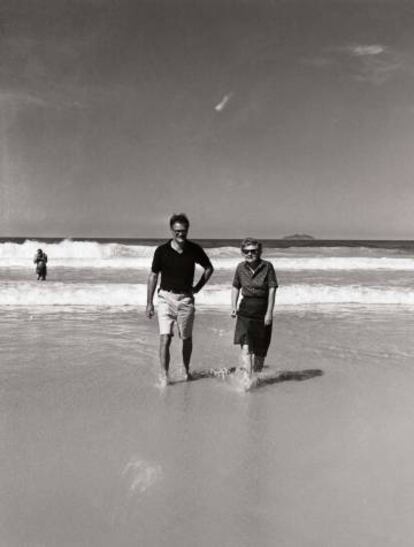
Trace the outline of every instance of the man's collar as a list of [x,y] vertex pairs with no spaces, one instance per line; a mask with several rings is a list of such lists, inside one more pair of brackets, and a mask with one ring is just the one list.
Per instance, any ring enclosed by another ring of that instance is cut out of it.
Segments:
[[175,248],[174,245],[174,240],[171,238],[169,241],[169,246],[176,252],[184,252],[184,251],[187,247],[188,240],[185,241],[183,246],[181,247],[177,245],[178,248]]

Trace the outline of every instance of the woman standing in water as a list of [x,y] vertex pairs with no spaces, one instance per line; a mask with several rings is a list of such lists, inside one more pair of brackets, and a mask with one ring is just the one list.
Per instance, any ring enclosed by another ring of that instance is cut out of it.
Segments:
[[[245,260],[238,264],[234,276],[232,290],[232,316],[237,318],[234,339],[234,343],[241,346],[241,359],[244,367],[249,374],[262,370],[271,339],[273,313],[276,290],[278,286],[275,272],[272,263],[261,259],[262,245],[257,239],[247,238],[242,241],[241,250]],[[238,308],[237,307],[240,291],[242,291],[242,299]]]

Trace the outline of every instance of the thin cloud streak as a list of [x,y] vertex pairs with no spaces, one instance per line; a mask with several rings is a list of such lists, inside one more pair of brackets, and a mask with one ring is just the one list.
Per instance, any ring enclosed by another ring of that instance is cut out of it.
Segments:
[[352,56],[359,59],[359,63],[355,68],[356,73],[354,77],[357,81],[370,83],[374,85],[380,85],[385,83],[396,73],[406,68],[403,56],[398,52],[384,46],[378,45],[360,45],[356,46],[351,46],[349,50]]
[[29,93],[24,92],[20,91],[13,91],[9,90],[5,91],[0,90],[0,106],[14,107],[31,106],[38,106],[43,107],[47,105],[47,102],[40,98]]
[[353,55],[358,56],[373,56],[378,55],[385,52],[386,47],[385,49],[383,46],[379,45],[358,45],[356,46],[351,46],[350,45],[349,50]]
[[214,107],[217,112],[222,112],[226,107],[231,99],[233,95],[233,93],[232,93],[225,95],[221,101]]
[[309,58],[303,59],[303,63],[316,69],[328,69],[331,67],[341,68],[344,74],[356,81],[368,83],[374,85],[380,85],[386,82],[399,72],[409,70],[409,64],[404,56],[401,52],[395,50],[388,46],[379,44],[353,44],[340,47],[328,48],[321,54]]
[[[0,90],[0,107],[18,110],[26,108],[48,108],[57,110],[70,109],[74,108],[79,109],[86,108],[87,106],[84,101],[78,100],[65,95],[63,91],[61,93],[54,91],[36,92],[20,89],[19,90],[8,89]],[[68,91],[66,95],[70,95]]]

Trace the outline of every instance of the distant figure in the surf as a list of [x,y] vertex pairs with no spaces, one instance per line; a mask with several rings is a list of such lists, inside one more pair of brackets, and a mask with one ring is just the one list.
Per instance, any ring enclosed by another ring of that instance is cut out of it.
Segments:
[[47,264],[48,258],[46,254],[41,250],[43,249],[38,249],[34,257],[34,258],[33,262],[36,264],[36,268],[37,280],[42,280],[42,281],[46,280],[47,272]]
[[[241,346],[241,358],[242,366],[250,375],[254,372],[261,372],[271,340],[274,304],[276,292],[278,285],[275,271],[271,262],[262,259],[262,243],[252,238],[247,238],[242,241],[241,252],[245,260],[237,265],[232,286],[232,317],[237,317],[234,338],[234,343]],[[238,307],[240,291],[242,292],[242,298]]]
[[[160,287],[158,291],[158,317],[160,333],[160,361],[162,372],[162,382],[169,383],[170,347],[174,325],[176,323],[179,336],[182,340],[182,356],[187,380],[191,379],[190,370],[190,363],[192,351],[192,334],[195,311],[194,302],[194,295],[199,292],[211,276],[213,272],[213,266],[203,249],[197,244],[187,239],[189,227],[189,221],[186,214],[173,214],[170,220],[172,239],[157,248],[154,254],[151,271],[148,278],[146,316],[151,319],[154,314],[153,296],[157,286],[159,274],[161,274]],[[204,270],[198,282],[193,286],[196,263],[200,265]]]

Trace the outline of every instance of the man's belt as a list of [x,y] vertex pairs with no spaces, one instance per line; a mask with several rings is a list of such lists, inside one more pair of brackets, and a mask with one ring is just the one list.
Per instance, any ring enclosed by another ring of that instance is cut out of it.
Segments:
[[174,294],[191,294],[191,290],[190,289],[186,290],[168,289],[161,288],[158,290],[162,290],[166,292],[170,292]]

